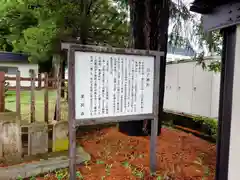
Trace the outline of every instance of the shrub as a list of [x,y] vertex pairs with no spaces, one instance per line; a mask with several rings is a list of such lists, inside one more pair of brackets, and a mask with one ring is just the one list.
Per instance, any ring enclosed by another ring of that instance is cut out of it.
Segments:
[[198,122],[207,127],[210,132],[210,134],[209,135],[213,137],[215,140],[217,137],[218,123],[216,119],[204,117],[198,116],[197,116],[193,118],[193,121]]

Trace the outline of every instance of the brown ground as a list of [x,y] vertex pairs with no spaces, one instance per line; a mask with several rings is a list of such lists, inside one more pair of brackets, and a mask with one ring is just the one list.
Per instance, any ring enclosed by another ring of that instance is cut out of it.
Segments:
[[92,161],[79,168],[80,171],[84,179],[91,180],[106,179],[115,179],[119,180],[130,179],[148,179],[158,179],[195,180],[202,180],[204,176],[206,180],[214,180],[214,173],[216,156],[215,145],[209,143],[190,134],[172,129],[163,128],[162,134],[158,141],[157,148],[157,173],[154,178],[149,175],[149,137],[129,137],[117,131],[117,128],[108,128],[92,133],[87,133],[78,141],[92,157]]
[[[149,180],[153,179],[160,180],[214,180],[214,174],[216,155],[215,145],[209,143],[190,134],[174,129],[163,128],[161,137],[159,137],[157,147],[157,172],[154,177],[149,174],[149,137],[129,137],[117,131],[117,128],[106,128],[104,129],[82,135],[78,142],[82,145],[87,152],[91,154],[92,158],[91,162],[86,163],[78,167],[78,169],[84,179],[89,180],[131,180],[140,179]],[[45,179],[58,179],[53,176]]]

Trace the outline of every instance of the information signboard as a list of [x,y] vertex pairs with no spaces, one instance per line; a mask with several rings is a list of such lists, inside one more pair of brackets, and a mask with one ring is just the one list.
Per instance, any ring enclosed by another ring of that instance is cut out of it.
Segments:
[[120,49],[105,47],[101,47],[81,45],[73,45],[69,47],[68,70],[68,94],[69,112],[68,116],[69,122],[69,163],[70,179],[75,179],[76,173],[76,125],[84,125],[104,123],[118,121],[148,120],[152,120],[150,146],[150,168],[153,173],[156,169],[156,144],[158,128],[159,94],[159,84],[161,84],[159,75],[160,67],[160,56],[164,56],[163,52],[130,49]]
[[76,110],[75,119],[84,119],[106,117],[112,116],[110,117],[144,114],[153,114],[153,102],[154,80],[154,56],[127,55],[106,53],[84,52],[76,51],[75,56],[75,112]]

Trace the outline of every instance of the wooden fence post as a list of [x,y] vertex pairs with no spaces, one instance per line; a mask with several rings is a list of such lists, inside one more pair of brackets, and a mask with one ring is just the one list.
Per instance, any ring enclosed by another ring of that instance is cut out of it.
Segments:
[[5,74],[4,72],[0,72],[0,112],[4,112],[5,110]]
[[21,87],[20,75],[20,71],[17,71],[16,74],[16,110],[18,121],[22,120],[21,119],[21,106],[20,97],[21,95],[20,96],[21,89],[20,91]]
[[31,105],[30,110],[31,114],[30,117],[30,121],[31,123],[35,122],[35,74],[34,70],[30,70],[31,82]]
[[16,75],[16,108],[17,118],[17,122],[16,122],[18,126],[17,125],[18,129],[17,127],[18,130],[17,135],[17,143],[19,154],[22,155],[22,139],[21,122],[21,81],[20,72],[21,71],[17,70]]
[[44,81],[45,79],[44,84],[45,89],[44,98],[44,120],[47,124],[48,122],[49,115],[49,110],[48,106],[49,108],[48,93],[48,73],[45,73],[44,76]]
[[41,84],[42,80],[41,77],[41,73],[38,73],[38,88],[40,89],[41,88]]
[[60,121],[61,117],[61,77],[60,75],[58,79],[57,77],[57,95],[56,110],[56,121]]

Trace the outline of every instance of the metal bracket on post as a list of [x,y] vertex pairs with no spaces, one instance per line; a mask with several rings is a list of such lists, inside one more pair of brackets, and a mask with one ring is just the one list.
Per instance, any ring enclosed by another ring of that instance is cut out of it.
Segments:
[[240,24],[240,3],[234,3],[230,4],[230,3],[215,8],[213,11],[213,13],[209,14],[203,15],[203,26],[205,31],[210,31],[218,29],[222,29],[228,27],[238,24]]

